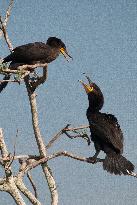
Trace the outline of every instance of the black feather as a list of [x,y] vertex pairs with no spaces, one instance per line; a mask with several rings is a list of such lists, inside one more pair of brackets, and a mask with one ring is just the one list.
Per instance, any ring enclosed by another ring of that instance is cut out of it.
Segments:
[[126,175],[128,174],[127,170],[131,173],[134,169],[134,165],[124,157],[121,155],[123,151],[123,134],[117,119],[114,115],[110,114],[102,113],[100,111],[103,106],[104,102],[104,98],[102,93],[99,87],[94,83],[90,83],[90,86],[93,87],[92,91],[88,93],[89,106],[87,110],[87,117],[89,122],[91,134],[91,139],[94,143],[95,148],[97,153],[102,150],[106,153],[106,156],[103,165],[104,170],[105,170],[113,174],[117,174],[121,175],[122,174]]

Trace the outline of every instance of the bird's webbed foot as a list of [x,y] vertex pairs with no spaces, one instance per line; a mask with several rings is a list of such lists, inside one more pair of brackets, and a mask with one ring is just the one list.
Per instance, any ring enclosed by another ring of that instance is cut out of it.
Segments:
[[92,157],[87,158],[87,162],[90,163],[94,164],[98,162],[97,156],[99,155],[100,150],[97,150],[94,156]]

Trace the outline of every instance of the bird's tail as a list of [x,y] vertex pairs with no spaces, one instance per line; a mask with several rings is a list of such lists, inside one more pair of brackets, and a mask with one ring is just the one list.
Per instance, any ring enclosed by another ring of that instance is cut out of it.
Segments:
[[[0,91],[1,93],[3,89],[7,86],[8,82],[2,82],[0,84]],[[5,78],[4,76],[3,81],[5,80],[9,80],[10,79],[10,75],[5,75]]]
[[103,166],[104,170],[105,170],[111,173],[111,174],[120,175],[122,174],[127,175],[132,172],[134,171],[134,165],[124,157],[122,155],[118,154],[107,154],[103,162]]

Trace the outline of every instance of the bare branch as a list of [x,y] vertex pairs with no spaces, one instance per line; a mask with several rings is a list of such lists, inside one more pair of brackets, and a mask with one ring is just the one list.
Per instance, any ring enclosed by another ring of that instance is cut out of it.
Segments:
[[12,44],[8,36],[8,34],[6,30],[6,25],[8,21],[11,11],[13,4],[14,1],[12,0],[10,0],[10,3],[8,8],[6,12],[6,16],[4,21],[3,22],[1,14],[0,16],[0,20],[2,33],[0,33],[0,37],[1,36],[3,32],[4,37],[10,51],[12,52],[13,48]]
[[8,177],[7,181],[6,185],[7,184],[9,190],[8,191],[8,192],[13,198],[17,205],[25,205],[25,203],[18,189],[17,188],[16,184],[15,184],[13,176],[9,177]]
[[5,20],[4,21],[4,25],[6,26],[10,16],[12,7],[13,7],[14,0],[10,0],[10,2],[8,8],[6,12]]
[[1,68],[0,73],[5,74],[18,74],[21,70],[21,72],[25,72],[28,71],[33,72],[35,68],[40,67],[44,68],[48,66],[48,64],[46,63],[43,64],[38,62],[37,63],[32,65],[28,64],[24,64],[26,65],[19,63],[17,63],[10,65],[9,69],[8,67],[4,69],[2,69]]
[[20,80],[0,80],[0,83],[6,82],[15,83],[21,83],[19,82],[23,81],[23,78],[22,80],[18,81]]
[[8,36],[8,34],[6,30],[6,26],[4,24],[2,20],[2,17],[0,16],[1,29],[2,31],[6,42],[10,51],[12,52],[13,48],[13,47],[10,40]]
[[9,153],[6,146],[4,139],[2,128],[0,128],[0,148],[2,157],[5,158],[9,155]]
[[[2,180],[1,180],[0,184],[1,182],[0,190],[3,191],[7,191],[12,196],[15,201],[17,205],[25,205],[25,203],[18,190],[14,182],[14,179],[13,179],[11,167],[9,166],[10,162],[9,160],[5,161],[4,160],[3,166],[5,170],[6,178]],[[0,130],[0,147],[2,158],[4,159],[8,157],[10,158],[10,155],[6,146],[4,139],[3,133],[1,127]]]
[[37,87],[42,84],[47,80],[47,72],[48,74],[47,70],[48,66],[46,65],[47,66],[43,67],[43,75],[41,77],[40,76],[36,82],[32,82],[31,84],[33,92],[34,92]]
[[34,190],[35,196],[37,198],[38,198],[37,189],[35,184],[29,171],[27,174],[27,176]]
[[10,162],[8,166],[10,167],[14,160],[14,159],[16,152],[16,142],[18,135],[18,130],[17,128],[16,136],[15,136],[14,149],[13,156],[11,158]]
[[[42,158],[42,157],[35,155],[16,155],[18,156],[14,156],[14,160],[27,160],[31,159],[38,160]],[[6,161],[11,161],[13,157],[12,155],[8,155],[8,156],[4,158],[0,157],[0,163],[2,163]]]
[[12,68],[22,71],[20,70],[26,70],[31,72],[34,71],[35,68],[40,67],[46,67],[49,65],[47,63],[43,63],[37,62],[36,64],[30,65],[28,64],[24,65],[23,63],[23,65],[16,63],[18,64],[12,64]]
[[43,139],[41,135],[39,127],[38,116],[36,104],[36,95],[35,93],[31,93],[29,85],[29,79],[27,78],[25,78],[25,81],[28,92],[30,103],[31,107],[32,119],[34,132],[36,141],[39,149],[40,155],[43,155],[44,156],[46,152],[45,143],[44,145]]
[[37,205],[42,205],[36,198],[27,188],[23,182],[21,178],[17,178],[15,182],[17,187],[18,187],[18,188],[29,200],[32,204]]
[[[40,155],[41,156],[46,157],[47,155],[47,151],[41,134],[39,126],[38,117],[37,108],[36,99],[36,95],[31,88],[29,81],[29,76],[26,76],[24,80],[25,82],[28,93],[31,110],[32,116],[32,121],[34,133],[35,137],[38,147]],[[56,188],[56,184],[51,172],[51,171],[48,166],[47,163],[43,163],[42,166],[43,171],[47,180],[47,181],[51,195],[51,205],[57,205],[58,203],[58,193]]]
[[84,136],[82,135],[73,136],[73,137],[69,135],[68,135],[67,131],[74,131],[82,129],[89,128],[89,125],[83,125],[78,127],[70,128],[69,129],[70,124],[67,125],[58,132],[49,142],[46,147],[46,149],[48,149],[52,146],[55,141],[59,139],[59,138],[63,133],[70,137],[71,138],[75,138],[79,137],[84,138]]
[[[81,157],[65,151],[60,151],[58,152],[53,154],[47,157],[44,157],[39,160],[34,162],[27,167],[26,172],[38,166],[39,164],[46,163],[46,162],[55,158],[63,156],[71,158],[77,160],[89,163],[94,163],[96,162],[91,162],[93,161],[88,159],[90,158]],[[103,162],[104,159],[97,158],[96,163],[98,162]]]
[[63,131],[73,131],[83,129],[91,127],[88,125],[81,125],[83,126],[76,127],[72,128],[74,127],[70,128],[67,128]]
[[56,134],[49,142],[46,147],[46,149],[50,148],[56,140],[60,139],[59,138],[67,128],[68,128],[69,124],[67,125]]
[[[11,12],[11,10],[13,6],[14,0],[10,0],[10,2],[8,8],[6,12],[5,18],[3,23],[6,28],[7,24],[7,23],[9,19]],[[1,30],[0,33],[0,37],[1,37],[3,32]],[[1,18],[2,20],[2,17]]]

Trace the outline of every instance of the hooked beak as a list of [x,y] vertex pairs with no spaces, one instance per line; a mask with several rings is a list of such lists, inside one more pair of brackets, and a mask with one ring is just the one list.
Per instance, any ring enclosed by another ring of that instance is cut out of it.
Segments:
[[65,57],[68,62],[69,62],[69,59],[67,57],[71,58],[73,61],[73,59],[68,53],[66,49],[62,47],[61,49],[60,47],[60,51],[64,57]]
[[93,91],[93,86],[92,86],[89,84],[85,84],[83,81],[79,80],[79,81],[83,86],[87,94],[88,94]]

